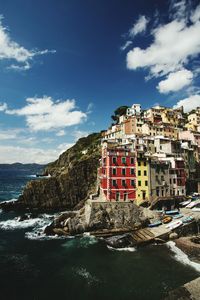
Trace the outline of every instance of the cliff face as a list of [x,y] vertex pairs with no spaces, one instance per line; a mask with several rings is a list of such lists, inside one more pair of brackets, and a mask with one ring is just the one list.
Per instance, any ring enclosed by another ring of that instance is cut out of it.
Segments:
[[95,133],[83,138],[79,139],[75,145],[60,155],[60,157],[54,162],[47,165],[44,173],[52,176],[47,178],[30,181],[24,189],[23,193],[15,203],[10,204],[8,203],[1,207],[8,210],[11,205],[17,209],[23,209],[25,208],[43,210],[56,210],[71,209],[75,207],[81,200],[85,200],[89,194],[95,192],[97,176],[97,171],[100,155],[100,133]]

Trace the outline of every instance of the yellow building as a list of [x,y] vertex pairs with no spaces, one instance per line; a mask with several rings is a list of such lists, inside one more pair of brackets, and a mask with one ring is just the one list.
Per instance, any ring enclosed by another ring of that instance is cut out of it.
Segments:
[[138,152],[139,157],[137,158],[136,165],[137,184],[136,193],[136,202],[138,205],[144,201],[149,199],[149,193],[148,174],[148,161],[144,158],[143,153],[141,156]]

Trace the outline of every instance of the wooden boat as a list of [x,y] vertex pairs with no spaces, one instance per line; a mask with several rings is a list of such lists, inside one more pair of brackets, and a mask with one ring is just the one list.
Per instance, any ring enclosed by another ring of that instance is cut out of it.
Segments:
[[166,224],[172,221],[172,217],[170,216],[164,216],[162,220],[162,223],[165,224]]
[[184,216],[182,215],[184,214],[176,214],[178,215],[173,215],[173,219],[178,219]]
[[187,216],[183,218],[182,217],[182,221],[185,225],[185,223],[189,223],[194,220],[194,217],[192,216]]
[[165,211],[166,216],[167,215],[172,215],[177,214],[180,212],[176,209],[174,210]]
[[192,200],[190,199],[185,201],[184,201],[179,204],[183,207],[191,203]]
[[186,208],[190,208],[190,209],[194,207],[198,204],[200,204],[200,200],[193,200],[195,201],[191,201],[191,203],[189,203],[186,207]]
[[148,224],[148,227],[156,227],[162,224],[162,222],[160,221],[156,221],[156,222]]
[[196,212],[200,212],[200,207],[195,207],[191,209],[193,210],[192,211]]
[[179,220],[172,222],[165,227],[171,230],[175,229],[176,228],[177,228],[183,224],[184,223],[180,220]]

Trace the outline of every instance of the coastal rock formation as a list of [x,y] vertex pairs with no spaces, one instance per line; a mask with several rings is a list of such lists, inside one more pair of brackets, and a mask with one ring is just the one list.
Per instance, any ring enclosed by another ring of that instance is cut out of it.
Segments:
[[103,235],[107,232],[115,233],[131,231],[132,230],[144,227],[148,224],[149,220],[144,213],[143,208],[140,208],[133,203],[127,202],[116,203],[110,202],[97,202],[90,200],[88,200],[85,205],[78,211],[71,212],[67,212],[63,214],[53,221],[53,223],[46,228],[45,233],[49,235],[50,234],[60,234],[69,235],[80,234],[87,231],[95,234]]
[[87,199],[90,193],[96,192],[97,170],[99,162],[100,152],[100,140],[101,136],[100,133],[94,133],[86,137],[79,139],[75,145],[60,155],[60,157],[55,162],[48,164],[44,172],[45,175],[51,175],[51,177],[30,181],[26,186],[22,194],[19,198],[18,201],[2,203],[1,208],[9,210],[12,209],[20,209],[41,210],[45,211],[52,210],[60,210],[73,209],[81,201]]

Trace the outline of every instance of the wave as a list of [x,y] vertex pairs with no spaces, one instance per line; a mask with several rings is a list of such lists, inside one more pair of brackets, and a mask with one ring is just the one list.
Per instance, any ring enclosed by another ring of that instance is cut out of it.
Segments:
[[73,268],[74,273],[77,275],[78,275],[86,280],[88,285],[99,282],[99,280],[96,276],[92,275],[89,271],[88,272],[86,268],[84,268],[80,267],[82,268]]
[[174,256],[176,260],[184,264],[184,265],[188,265],[195,269],[196,271],[200,272],[200,264],[195,262],[191,261],[187,255],[180,249],[176,246],[175,242],[171,241],[167,242],[166,244],[172,251],[175,255],[176,256]]
[[84,235],[83,237],[79,237],[72,239],[74,240],[68,241],[62,245],[63,247],[68,248],[87,248],[92,245],[98,243],[98,239],[97,241],[96,237],[89,235]]
[[12,199],[4,201],[3,202],[9,203],[10,202],[14,202],[18,200],[17,198],[12,198]]
[[135,252],[136,250],[136,248],[132,247],[117,248],[112,247],[108,245],[107,244],[107,248],[112,251],[122,251]]
[[18,218],[16,218],[12,219],[3,221],[0,222],[0,228],[6,230],[24,229],[31,227],[33,227],[37,225],[40,226],[44,224],[44,220],[40,218],[29,219],[21,221],[20,222]]

